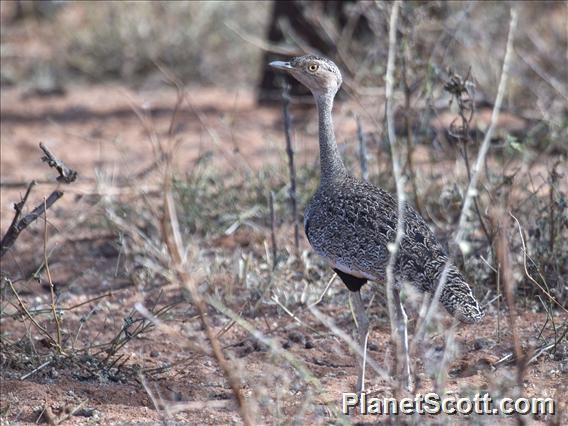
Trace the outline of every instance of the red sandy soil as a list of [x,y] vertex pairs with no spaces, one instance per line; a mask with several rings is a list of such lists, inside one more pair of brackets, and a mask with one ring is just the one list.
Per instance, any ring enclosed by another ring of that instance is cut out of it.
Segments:
[[[50,261],[52,276],[66,292],[60,303],[68,308],[109,292],[113,295],[64,314],[64,330],[74,338],[80,319],[96,305],[97,309],[77,338],[76,347],[112,339],[137,301],[150,305],[156,298],[160,289],[114,272],[122,260],[113,244],[117,236],[100,228],[89,228],[77,218],[90,214],[83,199],[97,191],[118,191],[107,181],[135,174],[155,161],[148,131],[165,144],[176,96],[172,90],[136,92],[115,86],[69,88],[65,96],[45,98],[25,95],[18,88],[1,91],[1,180],[14,183],[53,178],[53,172],[42,163],[37,145],[41,140],[81,174],[78,183],[64,188],[65,196],[49,212],[49,232],[56,250]],[[69,424],[155,424],[166,418],[178,424],[241,424],[231,391],[213,358],[191,350],[182,336],[192,336],[188,330],[197,325],[191,305],[184,301],[176,307],[169,329],[156,329],[130,341],[122,351],[129,358],[121,370],[101,373],[85,361],[69,361],[61,357],[24,380],[20,379],[39,365],[34,358],[2,353],[2,424],[32,424],[36,421]],[[283,160],[282,136],[279,109],[256,107],[252,93],[211,89],[192,89],[176,120],[176,138],[182,141],[174,162],[181,170],[209,149],[217,155],[220,168],[242,167],[244,161],[253,168]],[[307,395],[303,386],[288,394],[280,406],[274,402],[259,413],[258,423],[292,422],[307,398],[319,408],[308,407],[305,417],[311,423],[335,422],[326,406],[339,408],[341,393],[353,389],[356,377],[355,361],[346,344],[335,337],[308,312],[298,312],[299,318],[320,333],[299,325],[273,306],[260,306],[258,316],[245,318],[285,347],[311,370],[321,383],[320,395]],[[505,316],[500,317],[501,338],[497,339],[497,316],[490,313],[481,325],[460,327],[455,335],[459,352],[450,365],[446,388],[462,392],[466,389],[502,389],[505,394],[515,384],[515,366],[503,366],[494,371],[489,367],[511,351],[511,338]],[[266,379],[281,369],[283,377],[295,377],[289,364],[278,364],[267,349],[249,342],[244,329],[233,325],[220,340],[233,360],[247,372],[242,381],[246,396],[265,382],[267,392],[273,392],[279,385]],[[566,403],[566,341],[555,356],[545,354],[526,369],[523,392],[526,396],[551,397],[560,403]],[[40,264],[43,225],[37,224],[22,234],[13,251],[4,257],[2,267],[9,274],[25,271],[27,276]],[[369,340],[372,344],[369,353],[382,367],[388,364],[389,326],[378,306],[372,310],[378,319]],[[535,338],[546,320],[546,314],[523,311],[516,320],[525,350],[538,343]],[[419,392],[431,391],[433,385],[425,369],[443,346],[442,335],[429,340],[430,351],[415,355]],[[1,229],[5,231],[13,215],[12,205],[26,189],[1,187]],[[318,307],[340,327],[349,334],[353,324],[346,305],[329,305],[325,299]],[[297,140],[298,161],[310,161],[316,149],[313,119]],[[19,292],[29,304],[48,306],[50,289],[32,280]],[[242,232],[218,241],[220,250],[226,253],[243,249]],[[24,323],[3,319],[3,335],[18,336],[25,332]],[[386,396],[384,381],[368,371],[369,392]],[[57,184],[37,185],[27,207],[35,205]],[[162,301],[182,301],[179,289],[169,286],[162,288]],[[338,119],[338,128],[354,134],[353,119]],[[219,282],[233,283],[231,270],[215,275]],[[218,332],[228,321],[213,314],[213,325]],[[561,425],[560,414],[552,418],[534,418],[535,423],[555,422]],[[245,240],[263,242],[266,235],[245,234]],[[371,422],[373,418],[358,416],[348,418],[348,422]],[[40,352],[46,342],[34,337],[34,343]],[[162,372],[150,373],[148,369],[173,365]],[[164,408],[157,410],[149,395],[149,391]],[[142,121],[132,108],[142,106]],[[499,421],[513,424],[516,419],[500,417]],[[157,183],[149,178],[140,184],[151,186]],[[79,411],[65,419],[65,415],[81,405]],[[73,218],[80,225],[68,225]],[[550,338],[550,324],[544,332]]]

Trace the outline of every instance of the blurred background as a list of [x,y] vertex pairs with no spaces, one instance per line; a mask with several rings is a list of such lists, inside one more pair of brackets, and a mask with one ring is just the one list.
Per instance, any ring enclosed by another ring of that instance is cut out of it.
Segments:
[[141,2],[137,4],[130,2],[112,2],[9,1],[2,4],[2,84],[13,84],[51,78],[58,85],[63,81],[102,82],[112,80],[138,86],[152,80],[158,73],[155,63],[159,61],[171,68],[185,82],[213,85],[252,85],[257,78],[262,50],[238,37],[235,30],[259,40],[264,39],[272,5],[268,2]]
[[[167,223],[175,223],[187,270],[203,295],[214,330],[263,423],[297,420],[298,424],[341,420],[335,403],[354,381],[356,360],[346,344],[310,310],[314,305],[349,334],[353,327],[344,286],[310,249],[301,229],[304,206],[318,184],[317,118],[310,94],[293,81],[266,68],[269,61],[310,53],[329,57],[339,65],[345,79],[333,113],[340,151],[351,172],[394,192],[391,152],[385,129],[385,82],[391,2],[373,1],[81,1],[18,1],[0,1],[0,196],[0,228],[4,235],[31,180],[36,181],[22,213],[30,213],[53,190],[66,192],[47,214],[26,228],[1,259],[2,380],[14,391],[3,398],[0,414],[11,421],[35,421],[49,409],[56,424],[79,403],[101,422],[175,419],[179,422],[229,424],[238,416],[226,378],[210,351],[195,303],[174,273]],[[528,396],[550,396],[561,400],[566,395],[568,274],[567,152],[568,148],[568,3],[564,1],[404,1],[401,6],[397,32],[394,103],[396,132],[408,197],[448,249],[456,228],[472,166],[490,122],[503,65],[513,7],[518,15],[505,96],[482,173],[477,203],[465,229],[468,243],[456,260],[488,314],[482,325],[452,333],[444,314],[438,317],[421,349],[414,352],[414,370],[421,390],[449,390],[465,396],[482,389],[503,397],[518,385],[511,337],[516,334],[528,356],[524,390]],[[364,296],[374,323],[369,354],[388,368],[391,357],[384,287],[368,286]],[[505,232],[518,312],[517,326],[509,325],[496,242]],[[80,175],[71,185],[60,184],[41,158],[40,141]],[[423,299],[409,288],[404,293],[412,335]],[[369,371],[373,391],[385,396],[394,393],[378,374]],[[291,113],[291,151],[286,145],[283,106]],[[514,215],[498,224],[495,207]],[[282,87],[289,85],[291,100],[287,105]],[[291,174],[298,190],[291,195]],[[295,170],[288,168],[292,150]],[[534,416],[535,423],[551,420]]]
[[[340,64],[355,90],[370,86],[383,86],[382,78],[387,55],[388,5],[366,1],[322,2],[263,2],[248,1],[242,2],[141,2],[135,5],[129,2],[68,2],[47,0],[43,1],[6,1],[1,6],[2,32],[2,86],[27,85],[46,90],[72,82],[94,83],[117,81],[136,87],[161,79],[155,63],[165,64],[184,83],[216,86],[252,88],[260,86],[265,76],[265,55],[287,56],[309,51],[324,54]],[[482,94],[494,99],[507,31],[508,8],[501,2],[433,2],[407,2],[400,30],[408,47],[403,48],[412,85],[452,67],[465,73],[470,68]],[[534,106],[538,97],[546,110],[554,105],[554,94],[565,89],[566,53],[566,5],[560,1],[519,1],[520,25],[515,48],[519,60],[515,62],[508,102],[517,109]]]

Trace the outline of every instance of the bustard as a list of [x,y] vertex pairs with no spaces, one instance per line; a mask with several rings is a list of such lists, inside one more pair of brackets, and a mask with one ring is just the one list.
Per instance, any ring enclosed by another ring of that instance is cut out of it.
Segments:
[[[337,66],[331,60],[310,55],[294,58],[287,62],[281,61],[270,62],[270,66],[287,72],[311,90],[316,102],[319,120],[320,182],[316,192],[306,206],[304,218],[305,233],[313,249],[327,261],[349,289],[358,327],[359,343],[363,346],[366,339],[369,323],[359,290],[368,280],[384,282],[389,258],[388,244],[395,242],[398,214],[397,201],[389,192],[350,175],[343,163],[336,144],[332,121],[332,110],[334,98],[342,82],[342,76]],[[395,307],[395,321],[405,355],[402,371],[406,386],[410,387],[410,374],[406,328],[406,314],[400,300],[400,288],[403,282],[409,282],[422,291],[434,293],[449,257],[421,216],[409,204],[404,205],[404,234],[394,262],[395,283],[393,287]],[[449,263],[445,285],[440,294],[440,302],[450,314],[466,324],[479,321],[484,315],[470,288],[457,268]],[[358,392],[364,391],[363,372],[360,364],[357,387]]]

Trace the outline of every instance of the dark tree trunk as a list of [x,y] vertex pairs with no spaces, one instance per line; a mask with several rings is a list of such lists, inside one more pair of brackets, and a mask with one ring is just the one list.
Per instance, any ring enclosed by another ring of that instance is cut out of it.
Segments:
[[[310,1],[294,0],[286,1],[276,0],[273,4],[272,15],[267,38],[270,45],[280,45],[286,40],[286,36],[282,31],[280,24],[285,19],[296,36],[312,49],[333,60],[337,60],[336,56],[337,50],[336,44],[318,29],[305,13],[308,7],[314,12],[324,15],[327,19],[332,18],[340,29],[348,22],[347,8],[349,4],[353,4],[357,0],[331,1],[320,0]],[[258,101],[262,103],[269,103],[279,101],[281,96],[282,79],[287,78],[291,87],[290,92],[293,96],[309,95],[307,89],[293,79],[276,72],[266,65],[271,61],[286,59],[279,55],[266,51],[262,63],[262,75],[258,88]],[[360,16],[354,35],[356,39],[362,34],[368,34],[370,30],[364,17]]]

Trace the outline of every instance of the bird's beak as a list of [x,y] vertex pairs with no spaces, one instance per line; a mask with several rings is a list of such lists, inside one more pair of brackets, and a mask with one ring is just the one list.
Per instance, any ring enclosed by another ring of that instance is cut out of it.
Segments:
[[291,66],[290,62],[278,61],[272,61],[274,62],[270,62],[269,65],[270,66],[277,69],[288,71],[294,68]]

